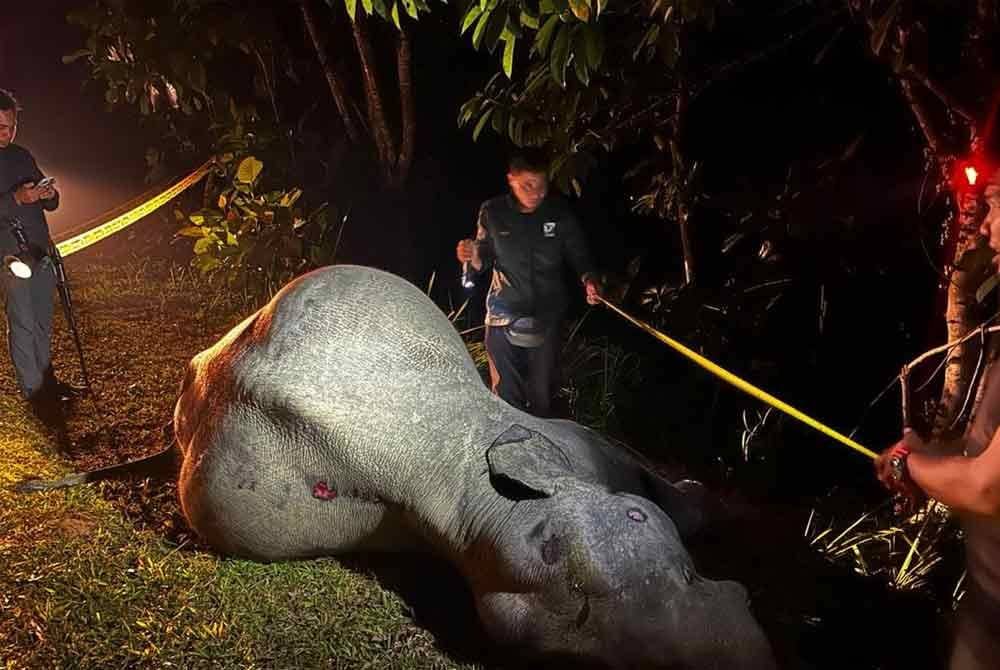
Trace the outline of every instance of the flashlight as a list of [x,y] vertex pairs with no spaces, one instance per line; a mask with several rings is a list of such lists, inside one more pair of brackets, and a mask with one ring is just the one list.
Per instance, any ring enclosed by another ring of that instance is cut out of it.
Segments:
[[32,275],[32,271],[29,265],[22,261],[17,256],[11,255],[6,255],[3,260],[5,268],[16,277],[20,279],[29,279]]
[[473,288],[475,284],[471,277],[471,274],[469,268],[469,262],[463,262],[462,266],[461,283],[462,287],[468,289]]
[[20,256],[12,255],[5,255],[3,261],[4,266],[11,274],[20,279],[29,279],[32,275],[32,271],[30,266],[21,257],[26,257],[31,258],[31,251],[25,235],[21,221],[16,217],[11,217],[6,220],[18,246]]

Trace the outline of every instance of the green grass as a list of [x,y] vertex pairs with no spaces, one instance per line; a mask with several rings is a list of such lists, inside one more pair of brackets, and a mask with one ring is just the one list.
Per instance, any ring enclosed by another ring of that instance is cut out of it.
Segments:
[[[124,514],[111,484],[31,495],[14,494],[10,486],[27,476],[52,476],[74,468],[51,450],[51,436],[14,395],[8,365],[0,405],[0,551],[0,668],[466,668],[436,647],[433,633],[412,623],[407,603],[362,568],[352,569],[333,559],[265,564],[222,558],[182,540],[178,546],[162,533],[141,529]],[[142,357],[150,342],[116,342],[115,347],[93,346],[91,363],[106,415],[76,419],[69,426],[70,435],[105,435],[112,425],[117,442],[148,453],[155,444],[129,444],[129,439],[150,441],[155,421],[168,419],[170,398],[152,392],[176,384],[168,368],[174,359],[188,357],[249,305],[245,297],[220,293],[194,298],[197,278],[136,263],[107,273],[79,271],[77,301],[85,315],[85,343],[100,341],[103,329],[120,333],[122,323],[143,318],[153,332],[168,333],[170,320],[204,318],[211,322],[201,338],[161,337],[153,349],[189,347],[192,351],[171,351],[161,359]],[[148,398],[130,399],[124,380],[151,379]],[[96,438],[86,444],[109,450],[98,454],[76,454],[74,467],[92,457],[107,461],[114,454]],[[63,334],[57,346],[57,363],[69,370],[73,360]],[[136,421],[136,403],[152,406],[152,416],[144,422]],[[80,402],[76,412],[91,412],[92,406]]]

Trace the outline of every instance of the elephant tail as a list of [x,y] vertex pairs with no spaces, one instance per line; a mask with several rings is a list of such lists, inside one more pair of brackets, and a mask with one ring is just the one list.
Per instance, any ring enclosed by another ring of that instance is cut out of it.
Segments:
[[[180,451],[176,441],[172,437],[167,447],[153,454],[130,462],[122,463],[91,471],[73,473],[59,479],[47,480],[32,478],[23,480],[14,486],[15,491],[21,493],[31,493],[72,487],[87,483],[111,479],[124,479],[130,477],[143,477],[166,478],[176,473],[180,463]],[[170,424],[166,424],[165,432],[170,431]]]

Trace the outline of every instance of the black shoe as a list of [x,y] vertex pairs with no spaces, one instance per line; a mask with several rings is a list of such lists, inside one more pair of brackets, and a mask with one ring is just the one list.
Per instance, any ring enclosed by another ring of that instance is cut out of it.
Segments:
[[86,392],[86,388],[73,385],[54,379],[49,386],[49,392],[54,396],[62,400],[69,400],[81,396]]

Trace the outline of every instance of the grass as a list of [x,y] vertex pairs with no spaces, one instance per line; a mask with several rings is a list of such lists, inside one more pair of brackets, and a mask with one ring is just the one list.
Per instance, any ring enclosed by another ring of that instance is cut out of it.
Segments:
[[[957,557],[953,550],[958,541],[957,528],[943,505],[932,500],[904,518],[893,518],[887,511],[888,502],[863,514],[841,528],[832,519],[825,524],[820,522],[814,509],[810,514],[804,533],[809,544],[832,562],[844,565],[865,576],[879,576],[894,588],[901,590],[926,591],[932,590],[932,582],[939,572],[942,577],[959,573]],[[939,593],[939,599],[950,595],[953,608],[964,592],[961,588],[964,572],[949,593]]]
[[[105,270],[69,266],[98,404],[80,400],[67,421],[65,441],[55,449],[56,433],[38,422],[16,396],[6,356],[1,369],[0,422],[5,437],[0,448],[0,667],[9,670],[35,668],[472,668],[441,651],[432,632],[414,623],[410,606],[361,563],[352,566],[333,559],[265,564],[222,558],[201,548],[183,527],[169,483],[113,483],[36,495],[15,495],[10,486],[26,476],[52,476],[67,470],[106,464],[158,450],[184,363],[252,308],[252,298],[215,288],[206,292],[197,277],[160,263],[134,262]],[[62,321],[57,321],[56,368],[70,378],[77,367]]]

